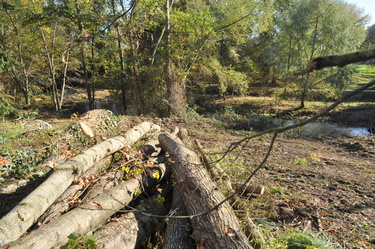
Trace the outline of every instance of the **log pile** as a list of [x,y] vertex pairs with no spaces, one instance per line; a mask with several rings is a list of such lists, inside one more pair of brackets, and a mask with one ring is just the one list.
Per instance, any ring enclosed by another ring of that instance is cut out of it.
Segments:
[[[65,248],[71,248],[68,243],[80,243],[75,235],[84,236],[89,234],[94,240],[95,248],[152,248],[156,232],[164,231],[163,242],[158,242],[165,248],[261,248],[259,243],[250,243],[239,226],[239,222],[228,202],[223,202],[224,198],[219,188],[212,179],[212,174],[203,165],[200,158],[181,141],[175,134],[165,133],[160,134],[160,127],[147,121],[127,131],[124,135],[109,139],[62,163],[55,165],[53,172],[46,180],[0,220],[0,248],[58,248],[65,245]],[[134,153],[139,157],[130,157],[128,153],[132,145],[145,135],[150,133],[159,134],[158,138],[145,144]],[[118,161],[112,160],[115,154],[120,155]],[[254,227],[254,233],[258,239],[260,236]],[[156,224],[165,225],[161,230]]]

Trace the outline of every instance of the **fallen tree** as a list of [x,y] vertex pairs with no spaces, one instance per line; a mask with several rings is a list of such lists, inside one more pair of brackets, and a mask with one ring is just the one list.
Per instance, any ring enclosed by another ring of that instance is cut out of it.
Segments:
[[159,131],[160,127],[149,122],[145,122],[127,131],[123,136],[119,136],[107,140],[90,148],[83,153],[67,160],[67,161],[57,166],[47,180],[25,198],[14,208],[0,220],[0,246],[4,245],[16,240],[23,235],[59,196],[70,186],[72,182],[93,165],[100,160],[124,147],[134,143],[148,132],[155,130]]
[[172,157],[174,162],[172,169],[174,177],[182,196],[187,212],[191,219],[193,230],[192,236],[198,247],[209,249],[226,248],[253,248],[239,226],[239,222],[229,204],[226,201],[219,206],[216,206],[224,200],[224,197],[216,185],[211,180],[207,171],[203,166],[196,154],[185,146],[181,140],[175,134],[159,134],[159,141],[161,145]]
[[72,201],[80,196],[85,189],[86,182],[91,181],[96,178],[93,176],[99,175],[103,171],[107,169],[111,164],[113,160],[113,154],[101,160],[94,165],[81,176],[79,180],[75,181],[75,183],[68,187],[60,197],[44,212],[42,216],[39,217],[38,222],[38,227],[49,222],[53,219],[59,216],[63,213],[67,211],[70,207]]
[[[125,181],[114,187],[110,186],[117,182],[113,174],[120,175],[115,171],[122,170],[116,167],[109,173],[107,173],[96,181],[92,188],[85,197],[84,204],[79,206],[44,225],[22,238],[6,246],[13,248],[47,248],[59,246],[66,243],[68,236],[74,233],[82,236],[89,232],[94,231],[110,217],[132,201],[134,196],[147,186],[148,188],[155,187],[164,177],[168,178],[170,175],[165,164],[161,163],[148,168],[144,168],[144,173],[137,175],[130,174],[128,177],[133,179],[129,181]],[[120,225],[123,227],[115,229],[113,225],[105,225],[99,229],[98,233],[95,232],[95,236],[98,236],[99,248],[123,248],[125,242],[129,246],[125,248],[134,248],[139,241],[145,241],[142,239],[150,237],[155,228],[155,225],[150,217],[137,214],[137,220],[123,221]],[[155,206],[156,197],[147,200],[149,203],[145,211],[160,216],[166,215],[170,207],[163,205]],[[156,170],[163,173],[158,174],[159,178],[155,180],[153,176]],[[167,199],[169,191],[163,190],[162,196]],[[121,229],[128,231],[132,231],[129,233],[124,233]],[[104,242],[113,239],[109,244]],[[130,235],[135,239],[126,237]]]
[[95,231],[94,235],[97,239],[98,243],[95,248],[98,249],[111,249],[118,248],[116,249],[125,248],[135,248],[136,244],[138,228],[138,222],[135,217],[134,213],[130,212],[131,213],[126,213],[117,218],[101,227],[96,231]]
[[95,229],[102,224],[112,215],[122,208],[132,200],[135,191],[140,188],[140,181],[136,179],[131,179],[133,180],[125,181],[115,187],[107,190],[102,194],[74,209],[45,225],[39,228],[29,235],[10,244],[8,246],[13,249],[22,249],[26,248],[31,249],[35,249],[48,248],[60,246],[67,242],[68,236],[74,232],[83,235]]

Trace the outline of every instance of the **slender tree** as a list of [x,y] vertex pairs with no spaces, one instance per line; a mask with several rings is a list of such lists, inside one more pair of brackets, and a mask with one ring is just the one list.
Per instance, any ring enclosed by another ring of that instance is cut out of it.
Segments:
[[[2,2],[0,10],[1,14],[0,20],[2,29],[1,32],[1,45],[5,58],[12,58],[17,61],[7,72],[12,80],[14,87],[11,88],[15,89],[13,93],[15,96],[18,89],[24,97],[26,106],[29,106],[31,102],[31,87],[32,75],[34,70],[35,62],[39,55],[36,51],[31,49],[28,45],[35,38],[32,31],[27,26],[23,25],[23,21],[25,20],[24,9],[21,2],[15,1],[10,4]],[[37,44],[33,47],[37,50]]]

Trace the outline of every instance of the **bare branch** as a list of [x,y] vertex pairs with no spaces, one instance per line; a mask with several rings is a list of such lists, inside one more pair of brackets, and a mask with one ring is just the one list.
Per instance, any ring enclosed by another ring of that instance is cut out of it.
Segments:
[[375,58],[375,49],[371,50],[359,52],[336,56],[332,56],[318,57],[312,60],[308,66],[308,68],[304,71],[297,73],[294,74],[294,76],[298,76],[306,74],[311,72],[314,70],[319,70],[328,67],[335,67],[333,66],[343,67],[349,64],[370,60]]

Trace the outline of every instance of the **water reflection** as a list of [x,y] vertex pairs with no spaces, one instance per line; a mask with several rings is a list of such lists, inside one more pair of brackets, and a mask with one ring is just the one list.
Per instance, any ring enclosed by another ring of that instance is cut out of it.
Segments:
[[[313,122],[292,130],[288,133],[295,134],[312,136],[315,135],[319,135],[335,137],[345,136],[350,137],[367,137],[371,135],[367,128],[363,127],[351,127],[335,124],[323,123]],[[266,130],[271,128],[280,127],[285,127],[293,125],[298,122],[294,120],[287,120],[275,119],[264,117],[253,117],[249,119],[249,127],[258,130]]]

